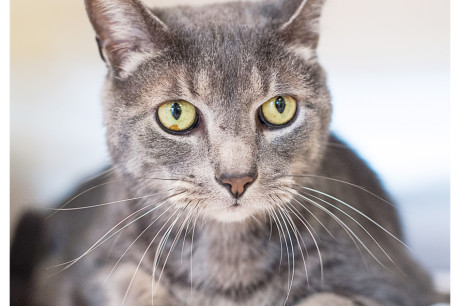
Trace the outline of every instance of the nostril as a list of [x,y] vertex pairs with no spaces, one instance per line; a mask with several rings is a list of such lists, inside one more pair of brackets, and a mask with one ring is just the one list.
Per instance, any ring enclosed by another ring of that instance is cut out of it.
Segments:
[[229,183],[224,182],[218,179],[217,180],[219,183],[230,191],[233,189],[233,186]]
[[216,178],[219,183],[225,187],[237,198],[243,194],[249,185],[253,183],[255,179],[255,176],[250,175],[240,176],[223,175],[219,178]]

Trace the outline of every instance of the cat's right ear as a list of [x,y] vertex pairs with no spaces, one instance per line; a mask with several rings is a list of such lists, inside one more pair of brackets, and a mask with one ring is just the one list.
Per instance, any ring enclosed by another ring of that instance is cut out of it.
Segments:
[[161,49],[165,44],[168,29],[166,25],[138,0],[85,0],[87,12],[90,20],[96,33],[96,38],[99,48],[102,57],[115,77],[124,78],[128,76],[143,62],[148,59],[159,55]]

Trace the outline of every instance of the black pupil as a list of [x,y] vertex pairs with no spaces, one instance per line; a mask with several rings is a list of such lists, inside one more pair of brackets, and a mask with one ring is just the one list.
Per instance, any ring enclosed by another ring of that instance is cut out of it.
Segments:
[[285,108],[285,101],[282,96],[278,97],[277,98],[275,102],[276,109],[277,109],[280,114],[282,114],[284,112]]
[[178,120],[180,118],[181,114],[181,109],[180,105],[176,102],[172,105],[171,112],[171,113],[174,119]]

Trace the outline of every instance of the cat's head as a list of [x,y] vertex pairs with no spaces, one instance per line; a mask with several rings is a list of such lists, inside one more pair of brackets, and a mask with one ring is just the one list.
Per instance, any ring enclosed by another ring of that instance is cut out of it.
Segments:
[[324,72],[315,58],[322,0],[294,0],[219,4],[200,7],[182,7],[150,10],[137,0],[86,0],[88,14],[96,32],[101,54],[109,69],[103,97],[108,144],[114,164],[124,175],[144,188],[155,190],[170,190],[170,194],[182,193],[170,200],[178,207],[187,205],[211,218],[224,221],[240,221],[289,201],[291,197],[289,190],[294,181],[292,175],[311,172],[319,165],[327,139],[331,108]]

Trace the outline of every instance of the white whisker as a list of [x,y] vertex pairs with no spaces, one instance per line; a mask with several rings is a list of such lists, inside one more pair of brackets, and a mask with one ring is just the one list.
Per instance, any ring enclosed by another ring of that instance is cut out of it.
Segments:
[[[309,258],[309,256],[306,244],[302,236],[302,234],[289,214],[287,215],[289,223],[291,227],[294,232],[298,245],[298,248],[301,254],[302,259],[304,264],[304,267],[306,275],[308,289],[310,290],[310,286],[308,270],[306,264],[305,258],[303,253],[302,246],[304,247],[307,254],[307,258]],[[291,206],[293,206],[290,202],[286,203]],[[302,244],[301,246],[300,242],[301,240]],[[300,240],[299,242],[299,238],[300,236]],[[288,209],[290,209],[289,206]]]
[[[165,232],[161,239],[159,244],[157,247],[154,258],[152,273],[152,306],[154,302],[154,285],[156,270],[157,267],[161,256],[172,231],[175,225],[184,212],[185,210],[183,207],[181,212],[174,221],[168,228]],[[160,281],[159,279],[158,282]]]
[[147,247],[140,260],[134,272],[124,296],[123,300],[122,301],[121,306],[123,306],[126,300],[128,294],[133,282],[139,268],[145,256],[156,238],[161,232],[161,231],[167,224],[175,215],[179,209],[176,209],[162,226],[158,231]]
[[299,186],[301,188],[318,193],[325,196],[335,200],[336,201],[342,204],[356,212],[377,226],[386,233],[404,246],[409,249],[410,249],[407,245],[394,235],[387,230],[385,228],[362,212],[351,205],[335,197],[328,194],[309,187]]
[[192,304],[193,302],[193,249],[194,235],[197,221],[199,216],[197,215],[194,221],[192,233],[191,243],[190,256],[190,281],[191,299]]
[[376,244],[380,249],[393,264],[398,270],[400,270],[399,268],[393,260],[382,247],[372,235],[373,234],[370,234],[368,230],[363,226],[355,219],[347,213],[341,209],[334,205],[320,198],[310,194],[307,194],[310,196],[325,203],[341,212],[353,221],[361,228],[365,231],[365,232]]
[[[53,209],[49,208],[47,209],[56,210],[45,218],[45,220],[50,218],[72,202],[79,197],[85,194],[94,189],[102,187],[109,184],[117,182],[126,181],[126,179],[117,179],[111,181],[105,182],[89,188],[79,193],[73,197],[64,204],[57,209]],[[103,171],[103,172],[89,178],[86,182],[90,181],[95,178],[100,176],[101,177],[109,173],[109,172],[114,171],[114,168],[110,168],[107,170]],[[150,177],[152,178],[145,178],[142,180],[150,180],[148,179],[157,180],[179,180],[174,178],[169,179],[161,178],[156,178]]]
[[271,208],[270,211],[278,231],[279,240],[280,246],[280,258],[279,267],[279,271],[281,271],[281,267],[283,255],[282,248],[283,250],[282,243],[282,237],[281,230],[278,224],[277,218],[275,216],[275,212],[273,208]]
[[[336,239],[334,236],[327,228],[320,219],[315,216],[311,210],[304,206],[300,203],[294,198],[293,197],[294,201],[295,201],[303,207],[309,214],[313,216],[313,217],[326,231],[335,241]],[[302,216],[302,217],[307,224],[309,224],[313,231],[313,228],[306,219],[297,209],[292,203],[289,203],[294,210],[300,215],[298,216]],[[317,233],[314,230],[315,234]],[[288,190],[288,192],[292,192]],[[318,234],[317,235],[318,237]]]
[[269,210],[268,213],[270,226],[269,241],[271,241],[273,227],[272,229],[272,216]]
[[[182,266],[183,258],[183,253],[185,245],[186,236],[188,235],[189,231],[189,226],[190,226],[192,222],[192,218],[190,218],[187,225],[183,239],[182,247],[181,252],[181,264]],[[201,201],[199,199],[192,209],[189,210],[194,211],[195,211],[196,207],[198,206]]]
[[[186,223],[188,223],[189,220],[193,214],[192,210],[189,211],[189,212],[182,223],[174,239],[167,255],[157,282],[157,285],[153,289],[155,275],[155,271],[153,272],[152,279],[152,306],[153,304],[153,299],[155,295],[157,289],[160,283],[161,278],[167,262],[170,255],[174,247],[184,228]],[[187,208],[187,207],[188,206],[184,207]],[[158,255],[161,256],[161,255],[162,254]]]
[[369,194],[387,204],[393,207],[395,207],[395,205],[374,193],[368,190],[362,186],[355,184],[342,180],[319,175],[293,175],[291,176],[298,177],[303,177],[318,178],[333,181],[342,183],[359,189]]
[[384,268],[386,268],[386,267],[369,249],[354,232],[354,231],[349,228],[343,221],[328,210],[315,201],[308,198],[301,194],[298,194],[299,196],[319,208],[332,217],[351,233],[357,240],[365,249],[374,259],[380,265]]
[[283,209],[282,207],[275,203],[278,206],[280,215],[285,226],[288,237],[291,245],[292,263],[292,271],[290,284],[288,284],[288,290],[284,305],[287,303],[290,293],[291,292],[295,274],[295,257],[293,244],[289,229],[286,223],[284,216],[286,216],[286,214]]
[[45,218],[46,219],[50,218],[54,215],[59,211],[65,207],[79,197],[89,192],[90,191],[95,189],[106,185],[112,183],[116,182],[123,181],[123,179],[116,179],[118,180],[114,180],[107,182],[99,184],[88,189],[79,193],[73,197],[64,204],[59,208],[58,209],[54,209],[52,210],[56,210]]
[[[334,221],[335,221],[343,228],[345,232],[350,238],[358,250],[362,257],[364,262],[366,265],[367,267],[367,262],[364,257],[358,245],[355,240],[355,239],[349,232],[341,223],[341,220],[337,217],[331,212],[327,210],[325,212],[330,216],[332,217]],[[311,211],[304,205],[295,198],[293,196],[293,200],[296,202],[303,208],[309,212]],[[334,236],[332,236],[334,240],[338,241],[337,240]],[[293,195],[300,195],[297,193],[293,193]],[[321,207],[322,211],[324,212],[324,208]],[[327,228],[324,229],[327,230]]]
[[[285,232],[281,222],[276,213],[276,210],[274,210],[274,214],[280,225],[280,228],[285,242],[286,250],[288,265],[288,296],[289,294],[290,287],[289,284],[289,280],[291,277],[291,267],[289,251],[288,251],[289,249]],[[287,297],[286,299],[284,304],[286,303]],[[276,201],[274,204],[276,205]],[[281,212],[280,213],[281,215]]]
[[313,233],[307,224],[306,224],[297,216],[302,223],[305,227],[309,233],[315,245],[318,252],[318,256],[320,263],[320,265],[321,281],[324,286],[324,275],[323,262],[321,252],[318,244],[317,241],[314,236]]
[[[309,200],[314,202],[313,204],[327,214],[336,222],[342,227],[344,231],[350,238],[360,254],[365,265],[368,266],[367,262],[356,241],[354,237],[355,236],[356,237],[355,233],[347,226],[346,226],[344,222],[334,214],[320,205],[311,199]],[[295,199],[293,199],[297,202],[303,207],[305,208],[305,206]],[[359,243],[363,244],[360,240]]]
[[167,190],[143,196],[135,197],[127,199],[114,201],[93,205],[81,207],[67,208],[58,208],[56,209],[52,208],[48,208],[48,210],[65,211],[70,211],[86,209],[99,207],[111,205],[130,201],[142,199],[154,196],[162,193],[171,191],[173,189],[169,189]]
[[111,275],[119,263],[125,255],[134,244],[150,227],[160,218],[170,209],[173,207],[171,206],[169,206],[169,207],[149,224],[134,240],[128,247],[121,256],[115,264],[114,266],[109,273],[105,280],[103,284],[105,285]]
[[[64,265],[68,265],[62,269],[62,271],[67,269],[77,262],[82,258],[93,251],[105,242],[128,226],[139,220],[165,204],[167,200],[175,196],[182,194],[183,192],[176,194],[167,197],[158,202],[147,205],[132,213],[128,216],[119,222],[114,226],[107,232],[86,251],[78,257],[69,261],[56,265],[49,267],[50,268],[59,267]],[[158,205],[154,207],[128,223],[116,231],[108,237],[107,236],[121,224],[128,219],[141,211],[154,205]]]

